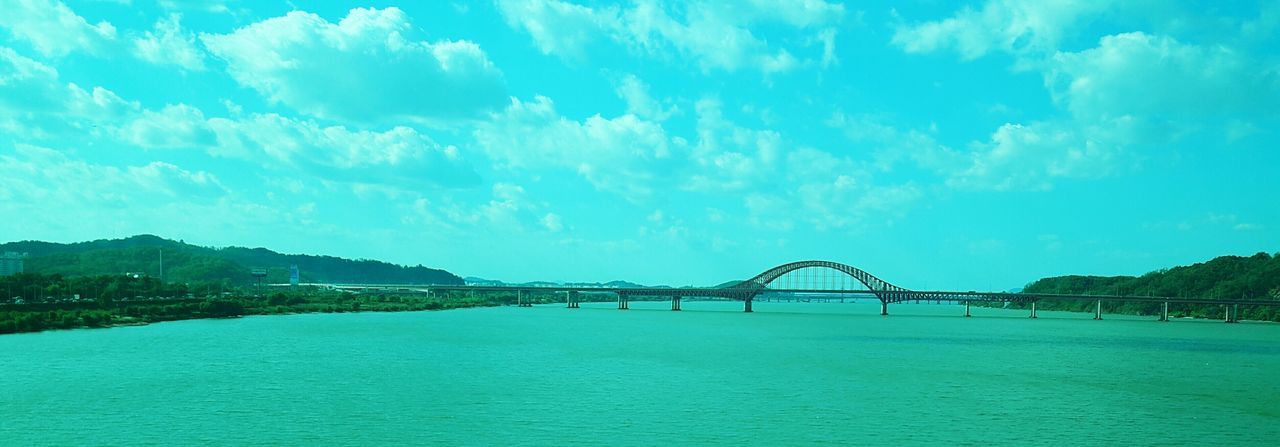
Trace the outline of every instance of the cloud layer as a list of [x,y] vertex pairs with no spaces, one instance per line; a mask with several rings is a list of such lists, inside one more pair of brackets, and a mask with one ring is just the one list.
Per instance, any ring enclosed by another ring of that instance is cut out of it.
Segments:
[[448,120],[473,117],[505,103],[505,89],[501,74],[477,44],[462,40],[420,41],[406,14],[393,7],[385,9],[353,9],[336,25],[312,13],[294,11],[284,16],[261,21],[227,34],[202,34],[201,40],[211,53],[226,61],[228,71],[237,82],[258,92],[269,99],[315,117],[361,123],[386,123],[401,120]]

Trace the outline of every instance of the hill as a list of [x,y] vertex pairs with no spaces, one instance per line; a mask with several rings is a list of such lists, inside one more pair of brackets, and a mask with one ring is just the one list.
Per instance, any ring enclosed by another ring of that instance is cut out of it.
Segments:
[[1099,294],[1172,296],[1198,296],[1224,298],[1251,298],[1268,297],[1280,299],[1280,256],[1259,253],[1249,257],[1233,256],[1222,256],[1206,262],[1154,271],[1140,276],[1081,276],[1077,275],[1045,278],[1029,284],[1023,291],[1030,293]]
[[499,280],[488,279],[479,277],[470,276],[465,278],[467,285],[492,286],[527,286],[538,287],[557,286],[580,287],[636,288],[643,288],[650,287],[644,285],[627,281],[616,280],[603,283],[597,282],[568,282],[536,281],[517,283],[510,283]]
[[[1222,256],[1203,263],[1158,270],[1139,276],[1082,276],[1078,275],[1044,278],[1027,285],[1023,292],[1034,293],[1090,294],[1107,295],[1142,295],[1178,297],[1242,298],[1268,298],[1280,300],[1280,254],[1258,253],[1252,256]],[[1241,308],[1241,318],[1275,320],[1280,317],[1274,308],[1246,309]],[[1157,304],[1126,303],[1109,310],[1127,313],[1153,314]],[[1219,315],[1220,306],[1205,305],[1188,307],[1179,311],[1185,315]],[[1059,302],[1048,308],[1076,310],[1086,310],[1090,303]]]
[[159,276],[161,251],[163,252],[164,278],[172,282],[228,282],[232,284],[246,284],[252,281],[250,269],[265,268],[269,272],[265,281],[279,283],[288,282],[290,265],[299,265],[301,282],[352,283],[446,284],[463,284],[462,279],[448,271],[420,266],[402,266],[374,260],[351,260],[337,257],[279,253],[265,248],[230,247],[220,248],[203,247],[149,235],[139,235],[122,239],[102,240],[65,244],[36,241],[25,241],[0,244],[0,251],[28,252],[24,270],[30,273],[57,274],[68,276],[108,275],[138,273],[149,276]]

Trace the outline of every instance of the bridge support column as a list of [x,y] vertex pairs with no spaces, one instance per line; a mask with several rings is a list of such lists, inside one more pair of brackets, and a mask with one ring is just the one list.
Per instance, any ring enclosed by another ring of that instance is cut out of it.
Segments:
[[887,308],[887,301],[882,300],[881,303],[882,304],[881,309],[881,314],[879,315],[886,316],[888,315]]
[[1031,305],[1030,318],[1034,319],[1038,318],[1037,313],[1036,306],[1036,302],[1032,300]]
[[579,308],[579,297],[577,291],[567,291],[566,294],[567,308]]
[[1168,313],[1168,309],[1169,305],[1168,302],[1163,302],[1162,307],[1160,319],[1157,321],[1165,322],[1169,322]]
[[618,294],[618,310],[629,310],[629,298],[624,294]]
[[1102,320],[1101,307],[1101,300],[1097,300],[1096,305],[1096,310],[1094,320]]
[[753,312],[752,305],[752,304],[753,299],[749,298],[744,301],[744,312],[748,313]]
[[964,316],[967,317],[971,317],[970,308],[971,303],[969,301],[965,301],[965,312]]
[[677,296],[672,296],[671,309],[673,311],[681,311],[681,297]]
[[1238,305],[1224,305],[1225,311],[1225,323],[1238,323]]

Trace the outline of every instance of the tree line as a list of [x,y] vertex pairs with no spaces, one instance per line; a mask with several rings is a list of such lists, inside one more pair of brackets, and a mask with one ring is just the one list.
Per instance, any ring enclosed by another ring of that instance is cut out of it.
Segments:
[[374,311],[411,311],[440,310],[469,307],[512,305],[519,300],[533,304],[560,302],[561,297],[553,293],[530,293],[518,299],[514,292],[448,292],[431,295],[383,293],[355,293],[311,287],[260,290],[250,286],[236,286],[225,282],[202,282],[183,284],[162,282],[155,278],[117,275],[71,276],[23,273],[0,278],[0,290],[11,292],[0,303],[0,334],[60,329],[105,327],[190,319],[297,313],[332,313]]
[[[1139,276],[1086,276],[1074,275],[1040,279],[1026,286],[1023,291],[1027,293],[1148,296],[1223,299],[1269,299],[1280,300],[1280,254],[1273,255],[1261,252],[1251,256],[1223,256],[1203,263],[1158,270]],[[1221,305],[1209,304],[1170,304],[1170,316],[1221,318],[1224,312]],[[1103,302],[1103,312],[1148,315],[1159,314],[1161,303],[1119,302]],[[1246,319],[1280,321],[1280,312],[1273,306],[1259,307],[1241,307],[1239,318]],[[1091,311],[1094,303],[1071,301],[1043,300],[1037,303],[1040,308],[1051,310]]]

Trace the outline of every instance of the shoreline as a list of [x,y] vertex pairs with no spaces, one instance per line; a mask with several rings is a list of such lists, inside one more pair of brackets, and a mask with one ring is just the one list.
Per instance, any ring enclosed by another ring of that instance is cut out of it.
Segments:
[[[113,316],[108,324],[87,324],[82,322],[73,326],[51,327],[33,330],[0,333],[0,336],[68,330],[105,329],[120,327],[146,326],[159,323],[178,321],[240,318],[254,316],[296,315],[315,314],[399,312],[414,312],[439,311],[485,307],[501,307],[508,304],[492,302],[475,302],[471,303],[451,303],[447,305],[433,306],[382,307],[374,306],[370,308],[355,307],[350,309],[331,306],[323,308],[312,306],[310,310],[303,310],[282,308],[261,312],[255,312],[230,315],[207,315],[196,313],[183,316],[171,316],[150,320],[127,315]],[[1213,322],[1221,319],[1192,316],[1171,316],[1170,319]],[[1236,323],[1278,323],[1270,320],[1239,319]],[[1045,309],[1045,311],[1062,312],[1087,316],[1093,313],[1067,310],[1055,310]],[[1111,315],[1121,315],[1129,317],[1152,317],[1152,315],[1144,315],[1124,313],[1112,313]],[[30,311],[34,313],[54,312],[52,311]],[[994,308],[992,309],[1011,310],[1015,309]],[[537,303],[541,304],[556,304],[554,303]],[[106,312],[101,309],[96,312]],[[13,313],[21,311],[7,311]]]

